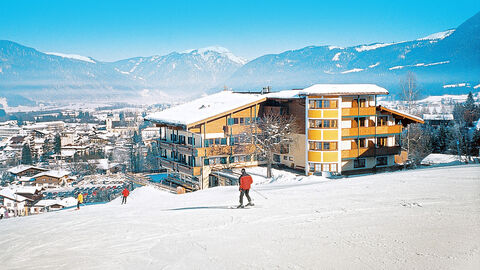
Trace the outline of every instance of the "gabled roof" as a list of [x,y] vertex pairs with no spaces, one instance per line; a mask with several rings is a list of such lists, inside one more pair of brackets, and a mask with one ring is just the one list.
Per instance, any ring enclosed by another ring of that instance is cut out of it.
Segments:
[[31,202],[31,199],[25,197],[20,195],[17,195],[15,190],[10,188],[5,188],[1,190],[0,191],[0,196],[5,197],[12,200],[19,202],[25,201],[26,200],[30,200]]
[[156,123],[174,125],[185,127],[194,125],[202,121],[206,121],[212,118],[219,117],[229,112],[234,109],[239,109],[250,106],[263,101],[266,100],[266,96],[259,94],[237,93],[230,91],[223,91],[218,93],[207,96],[158,112],[148,115],[145,119]]
[[424,120],[420,117],[410,114],[398,110],[386,108],[380,105],[380,106],[376,107],[381,111],[385,111],[390,113],[395,116],[411,121],[411,122],[424,123]]
[[32,168],[37,170],[44,171],[48,171],[48,169],[46,169],[29,165],[18,165],[18,166],[11,168],[7,171],[13,174],[17,174]]
[[51,170],[49,171],[40,173],[33,176],[32,178],[36,178],[42,176],[48,176],[56,178],[61,178],[65,176],[67,176],[72,172],[61,170]]

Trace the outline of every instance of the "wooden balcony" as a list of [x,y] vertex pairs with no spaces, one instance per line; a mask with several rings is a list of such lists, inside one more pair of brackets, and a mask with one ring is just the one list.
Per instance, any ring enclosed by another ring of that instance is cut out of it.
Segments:
[[162,167],[173,171],[177,171],[189,175],[196,176],[201,175],[201,167],[194,167],[187,165],[171,160],[165,159],[166,158],[161,158],[160,160],[160,164]]
[[206,157],[215,156],[229,155],[238,154],[250,154],[254,153],[255,149],[255,146],[251,144],[246,144],[248,145],[236,145],[232,146],[224,145],[214,145],[209,147],[197,148],[196,147],[196,151],[195,156],[201,156],[199,157],[208,156]]
[[363,148],[347,150],[342,150],[342,159],[347,159],[361,157],[370,157],[374,156],[391,155],[395,155],[399,154],[401,149],[400,146],[394,146],[392,147],[384,147],[374,148],[376,147]]
[[364,107],[346,108],[342,108],[342,117],[362,116],[373,115],[377,114],[376,113],[376,107],[374,106],[370,106],[372,107]]
[[342,129],[342,137],[348,137],[363,136],[388,134],[397,134],[402,132],[402,126],[400,125],[393,125],[391,126],[387,126],[367,127],[345,128]]

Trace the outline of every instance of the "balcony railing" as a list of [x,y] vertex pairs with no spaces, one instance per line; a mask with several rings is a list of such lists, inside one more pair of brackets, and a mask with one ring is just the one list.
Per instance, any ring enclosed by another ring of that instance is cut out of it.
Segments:
[[194,156],[201,156],[199,157],[205,156],[209,157],[210,156],[220,156],[224,155],[243,154],[250,154],[254,153],[255,149],[255,146],[251,144],[247,144],[249,145],[238,145],[228,146],[218,145],[214,145],[210,147],[196,148],[196,155]]
[[374,106],[370,106],[372,107],[364,107],[346,108],[342,108],[342,117],[355,116],[375,115],[376,113],[376,107]]
[[392,126],[388,126],[366,127],[344,128],[342,130],[342,137],[346,137],[363,136],[373,135],[378,134],[376,135],[389,134],[397,134],[402,132],[402,125],[393,125]]
[[173,171],[177,171],[186,174],[196,176],[201,175],[201,167],[195,167],[180,163],[176,161],[170,160],[161,157],[160,161],[160,165],[165,168],[169,169]]
[[401,149],[400,146],[395,146],[391,147],[377,147],[379,148],[372,147],[366,148],[362,148],[347,150],[342,150],[342,159],[354,158],[361,157],[370,157],[374,156],[391,155],[395,155],[399,154]]

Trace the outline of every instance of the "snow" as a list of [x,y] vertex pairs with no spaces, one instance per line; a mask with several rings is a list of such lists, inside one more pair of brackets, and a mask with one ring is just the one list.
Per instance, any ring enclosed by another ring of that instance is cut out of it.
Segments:
[[419,63],[411,65],[399,66],[390,67],[389,70],[393,70],[400,69],[407,67],[424,67],[437,65],[446,64],[450,63],[450,61],[442,61],[440,62],[429,63],[427,64],[423,63]]
[[334,46],[336,45],[332,45],[328,46],[329,51],[330,50],[339,49],[344,49],[344,47]]
[[65,58],[73,59],[83,61],[92,63],[96,63],[92,58],[75,54],[68,54],[53,52],[46,52],[45,54],[53,55]]
[[355,48],[356,51],[359,52],[374,50],[380,48],[385,47],[396,44],[397,43],[374,43],[376,44],[366,45],[362,45],[358,47]]
[[473,87],[475,89],[480,88],[480,84],[477,85]]
[[180,52],[183,54],[197,54],[204,55],[209,52],[215,52],[225,56],[231,60],[232,61],[242,65],[246,64],[248,62],[247,60],[240,57],[236,56],[232,53],[226,48],[219,46],[210,46],[208,47],[196,49],[191,49]]
[[321,94],[337,94],[341,95],[358,94],[388,94],[387,90],[376,85],[370,84],[316,84],[302,90],[287,90],[266,94],[237,93],[230,91],[224,91],[214,94],[202,97],[198,99],[176,106],[167,109],[162,111],[153,113],[145,117],[146,120],[161,123],[166,123],[176,125],[187,125],[195,123],[199,121],[225,113],[233,109],[241,107],[254,102],[258,102],[266,98],[299,98],[300,95]]
[[267,269],[478,269],[480,254],[480,213],[478,191],[480,187],[480,165],[434,168],[361,176],[329,181],[312,179],[254,186],[251,195],[257,205],[249,209],[227,209],[238,202],[238,187],[218,187],[193,193],[174,195],[149,187],[133,190],[126,205],[121,205],[120,198],[106,204],[82,207],[79,211],[64,210],[33,216],[1,220],[0,232],[2,243],[9,245],[0,254],[3,269]]
[[68,198],[60,199],[51,199],[41,200],[36,203],[35,206],[40,207],[46,207],[57,204],[62,206],[65,207],[69,207],[73,206],[77,204],[77,199],[76,199],[72,197],[66,197]]
[[0,195],[1,197],[5,197],[15,201],[20,202],[27,200],[29,199],[25,197],[20,195],[17,195],[17,190],[14,188],[7,187],[0,190]]
[[426,120],[454,120],[453,114],[423,114],[423,119]]
[[459,87],[463,87],[467,86],[467,83],[459,83],[457,84],[453,84],[443,85],[443,88],[452,88]]
[[432,153],[422,160],[421,164],[424,165],[458,165],[463,163],[463,161],[467,158],[463,157],[460,157],[457,155],[442,154]]
[[412,114],[410,114],[400,110],[389,108],[388,109],[388,110],[393,111],[399,114],[402,114],[407,116],[418,120],[422,122],[423,122],[423,119],[420,117],[416,116]]
[[68,176],[71,172],[64,170],[48,170],[50,171],[40,173],[33,176],[32,178],[36,178],[42,176],[49,176],[57,178],[62,178],[60,177]]
[[379,95],[380,94],[385,95],[389,93],[386,89],[376,85],[372,84],[315,84],[300,91],[299,94],[309,95],[310,94],[323,94],[342,95],[346,95],[371,94],[375,94]]
[[381,62],[377,62],[376,64],[369,65],[369,68],[373,68],[379,65],[380,63]]
[[422,38],[418,39],[419,40],[441,40],[449,36],[454,32],[455,32],[455,29],[451,29],[449,30],[432,34]]
[[29,165],[18,165],[18,166],[8,169],[7,171],[13,174],[17,174],[24,171],[32,168],[42,170],[47,170],[45,169]]
[[332,61],[339,61],[339,58],[342,53],[340,52],[337,53],[333,56]]
[[258,94],[249,94],[235,93],[231,91],[223,91],[218,93],[206,96],[165,110],[148,115],[145,119],[152,121],[180,125],[188,125],[226,112],[235,108],[259,101],[265,98],[265,96]]
[[390,68],[389,69],[389,70],[393,70],[400,69],[404,68],[406,66],[395,66]]
[[346,74],[350,73],[363,71],[365,69],[355,68],[353,69],[341,72],[342,74]]

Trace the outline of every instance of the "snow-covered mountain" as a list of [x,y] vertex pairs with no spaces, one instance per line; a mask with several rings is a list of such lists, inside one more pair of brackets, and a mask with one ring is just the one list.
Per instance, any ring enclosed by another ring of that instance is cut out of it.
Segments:
[[14,42],[3,40],[0,44],[0,86],[3,95],[24,94],[31,96],[64,99],[62,98],[92,96],[107,98],[114,98],[120,96],[136,96],[146,91],[173,94],[181,90],[184,95],[197,94],[207,89],[221,84],[246,62],[223,47],[210,47],[178,53],[174,52],[164,56],[139,57],[113,62],[102,62],[86,56],[53,52],[44,53]]
[[163,56],[139,57],[112,62],[104,62],[85,56],[60,53],[43,53],[10,41],[0,41],[0,88],[3,96],[14,95],[42,96],[51,99],[92,96],[111,99],[121,96],[135,97],[156,92],[164,96],[170,94],[187,96],[201,93],[206,90],[217,91],[225,85],[236,90],[257,90],[268,85],[276,89],[300,88],[317,83],[374,83],[387,88],[394,93],[399,89],[399,82],[408,70],[414,72],[425,94],[463,94],[471,90],[476,92],[480,83],[480,13],[477,14],[455,29],[451,29],[411,41],[367,44],[344,48],[336,46],[311,46],[278,54],[265,55],[248,62],[222,47],[210,47],[171,53]]
[[144,84],[149,88],[169,90],[181,88],[188,91],[188,89],[197,90],[204,90],[221,84],[235,72],[240,67],[245,64],[245,60],[233,54],[225,48],[221,47],[208,47],[206,48],[185,51],[180,53],[174,52],[164,56],[138,57],[119,61],[111,64],[116,71]]
[[[311,46],[297,50],[288,51],[278,54],[265,55],[248,63],[237,71],[225,84],[232,88],[244,90],[256,89],[269,85],[277,89],[308,86],[315,83],[375,83],[394,91],[399,89],[399,82],[408,70],[415,73],[422,89],[428,94],[456,94],[471,90],[480,83],[480,12],[471,18],[457,28],[430,35],[416,40],[394,43],[376,43],[343,48],[335,46]],[[463,85],[463,87],[443,87],[446,85]]]

